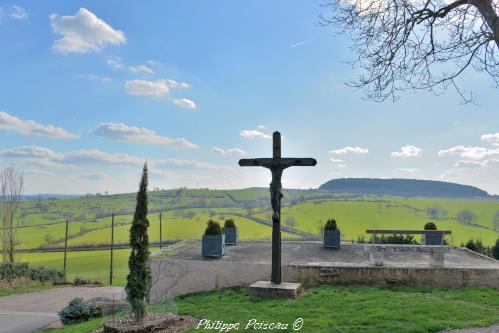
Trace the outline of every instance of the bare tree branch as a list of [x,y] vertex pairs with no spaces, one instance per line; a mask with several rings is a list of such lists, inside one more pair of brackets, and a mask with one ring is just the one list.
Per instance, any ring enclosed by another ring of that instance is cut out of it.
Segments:
[[498,0],[456,0],[450,3],[443,0],[337,0],[324,6],[330,10],[330,16],[321,15],[321,24],[325,26],[332,24],[340,28],[340,33],[348,36],[353,42],[351,49],[357,57],[349,63],[360,68],[364,71],[356,81],[347,83],[351,86],[363,89],[370,100],[383,101],[389,98],[397,101],[400,91],[427,90],[439,95],[451,84],[465,102],[471,101],[471,93],[465,93],[457,86],[456,79],[467,70],[473,70],[487,74],[498,87],[499,80],[499,35]]

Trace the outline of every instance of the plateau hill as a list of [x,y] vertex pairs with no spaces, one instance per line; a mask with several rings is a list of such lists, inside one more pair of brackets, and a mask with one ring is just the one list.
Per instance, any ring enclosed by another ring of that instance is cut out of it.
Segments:
[[440,181],[409,179],[387,179],[365,178],[343,178],[341,179],[333,179],[321,185],[318,189],[347,193],[367,194],[382,195],[388,195],[408,197],[420,196],[425,197],[467,198],[489,198],[491,197],[487,192],[476,187],[472,186]]

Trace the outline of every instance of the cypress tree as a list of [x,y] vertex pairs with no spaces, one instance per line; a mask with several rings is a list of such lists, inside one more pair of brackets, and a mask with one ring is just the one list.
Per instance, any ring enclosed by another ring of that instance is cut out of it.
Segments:
[[136,207],[134,217],[130,231],[130,242],[131,252],[128,263],[129,265],[129,273],[127,277],[127,286],[126,284],[127,299],[131,305],[132,311],[137,321],[142,321],[146,314],[146,302],[151,286],[152,279],[149,264],[149,247],[148,232],[149,222],[147,218],[148,206],[147,188],[148,184],[148,171],[146,162],[143,168],[143,172],[138,193]]

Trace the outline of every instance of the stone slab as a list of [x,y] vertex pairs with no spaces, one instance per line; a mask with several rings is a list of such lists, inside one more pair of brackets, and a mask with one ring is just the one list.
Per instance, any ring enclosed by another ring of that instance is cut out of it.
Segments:
[[283,282],[280,284],[275,284],[269,281],[258,281],[249,286],[249,296],[257,298],[282,299],[295,299],[301,296],[303,289],[301,283],[297,283]]

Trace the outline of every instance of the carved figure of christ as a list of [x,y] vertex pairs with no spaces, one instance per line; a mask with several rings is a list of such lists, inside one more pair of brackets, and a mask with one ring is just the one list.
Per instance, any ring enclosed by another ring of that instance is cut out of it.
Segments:
[[318,162],[312,158],[281,158],[281,135],[277,131],[273,133],[273,158],[240,159],[239,166],[257,166],[264,167],[270,170],[272,175],[272,180],[270,184],[271,205],[273,210],[272,219],[272,265],[271,282],[277,284],[281,284],[281,242],[280,219],[280,208],[281,200],[283,196],[282,191],[282,185],[281,181],[283,170],[293,166],[315,166]]

